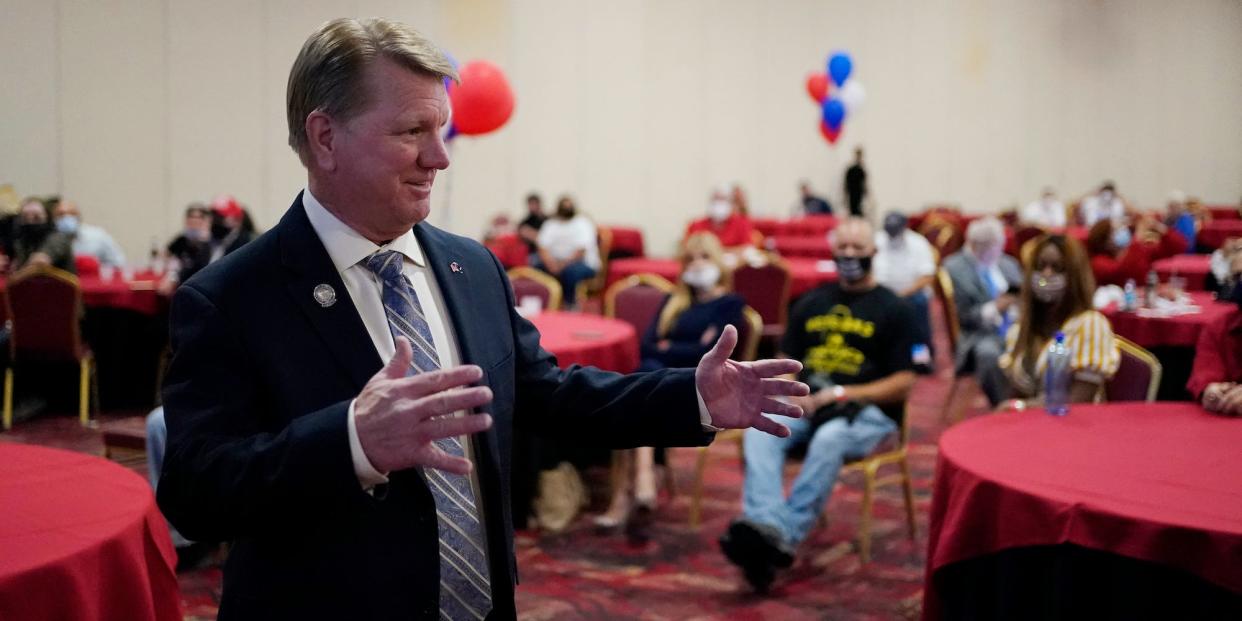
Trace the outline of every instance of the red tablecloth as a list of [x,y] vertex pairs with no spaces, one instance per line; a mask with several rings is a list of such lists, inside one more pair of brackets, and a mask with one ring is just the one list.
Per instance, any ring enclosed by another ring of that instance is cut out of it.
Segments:
[[813,215],[790,219],[756,218],[751,219],[752,226],[766,237],[785,235],[799,237],[815,236],[823,237],[836,226],[837,221],[834,216],[826,215]]
[[641,257],[645,255],[643,234],[638,228],[609,225],[605,226],[612,232],[611,252],[631,257]]
[[[155,275],[149,272],[135,273],[132,280],[128,282],[122,279],[119,273],[111,280],[106,281],[97,276],[80,276],[79,281],[83,303],[86,307],[100,307],[126,309],[145,314],[154,315],[169,302],[156,292],[157,279]],[[7,288],[7,279],[0,275],[0,305],[4,301]]]
[[923,618],[939,619],[940,607],[932,576],[948,564],[1011,548],[1068,543],[1180,568],[1239,593],[1242,588],[1242,419],[1213,416],[1191,403],[1075,405],[1066,417],[1052,417],[1040,411],[982,416],[951,428],[941,437],[931,513]]
[[1114,332],[1146,348],[1165,346],[1195,347],[1201,328],[1218,317],[1232,311],[1236,306],[1230,303],[1213,300],[1210,293],[1199,291],[1189,293],[1193,302],[1201,308],[1199,313],[1167,317],[1145,317],[1133,312],[1123,312],[1113,308],[1104,309],[1103,313],[1110,319]]
[[558,364],[563,368],[575,363],[584,366],[594,366],[605,370],[621,372],[633,372],[639,365],[639,349],[638,336],[632,326],[625,322],[600,316],[568,312],[543,312],[530,320],[541,333],[541,346],[557,357]]
[[146,480],[119,465],[90,455],[28,445],[0,443],[0,585],[0,619],[181,620],[180,600],[175,570],[176,554],[165,523]]
[[1207,248],[1214,249],[1220,248],[1227,239],[1237,237],[1242,237],[1242,219],[1221,219],[1209,222],[1204,225],[1197,236],[1197,243]]
[[1185,279],[1185,290],[1190,291],[1202,291],[1206,289],[1207,276],[1210,272],[1210,255],[1183,254],[1155,261],[1152,265],[1162,282],[1167,282],[1171,276],[1176,275]]
[[765,240],[765,245],[768,249],[773,250],[783,257],[797,257],[831,259],[832,253],[826,235],[791,235],[783,234],[770,237]]
[[1213,205],[1206,207],[1214,220],[1237,220],[1242,219],[1242,212],[1238,206],[1230,205]]
[[[791,272],[790,296],[794,299],[822,284],[837,281],[837,274],[834,269],[827,269],[830,264],[821,259],[801,257],[788,257],[785,261]],[[654,273],[674,282],[679,278],[680,263],[674,259],[636,258],[634,259],[618,259],[610,263],[607,281],[609,286],[614,283],[629,276],[640,273]]]

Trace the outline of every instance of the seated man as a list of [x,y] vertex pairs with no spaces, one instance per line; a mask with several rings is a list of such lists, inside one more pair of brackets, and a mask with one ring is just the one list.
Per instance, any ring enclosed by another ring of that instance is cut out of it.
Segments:
[[804,180],[800,182],[799,187],[801,197],[800,206],[800,210],[796,215],[800,216],[815,215],[832,215],[833,211],[831,205],[825,198],[815,195],[812,190],[808,181]]
[[1081,217],[1083,225],[1089,227],[1102,220],[1110,220],[1117,224],[1124,224],[1125,220],[1132,210],[1128,205],[1124,198],[1117,194],[1114,183],[1110,181],[1105,181],[1096,192],[1083,198],[1080,204]]
[[994,216],[973,221],[967,228],[965,248],[945,259],[942,265],[951,279],[960,332],[955,361],[955,373],[962,374],[973,371],[991,405],[995,406],[1007,397],[1008,383],[998,365],[998,360],[1005,350],[1004,335],[1013,321],[1011,310],[1016,307],[1016,291],[1021,287],[1022,271],[1016,260],[1003,253],[1005,238],[1003,226]]
[[922,235],[907,228],[907,217],[893,210],[884,218],[884,233],[877,233],[875,242],[877,249],[874,261],[874,270],[877,283],[893,291],[910,305],[915,318],[914,351],[914,362],[921,373],[931,372],[930,290],[936,270],[935,253],[929,241]]
[[538,250],[534,267],[541,269],[558,278],[562,286],[564,298],[569,308],[576,308],[576,284],[596,275],[601,266],[597,229],[588,217],[579,212],[572,198],[566,195],[559,199],[554,217],[547,219],[540,229],[537,238]]
[[[812,414],[800,419],[780,419],[792,430],[789,438],[766,437],[748,432],[744,435],[745,471],[743,515],[735,521],[719,542],[728,559],[742,568],[748,581],[761,593],[772,583],[776,569],[791,567],[796,547],[806,538],[832,490],[839,470],[848,459],[862,458],[898,428],[903,412],[903,405],[915,380],[910,356],[914,323],[908,306],[890,290],[877,285],[869,270],[875,250],[873,227],[862,218],[851,217],[829,235],[841,279],[804,295],[792,309],[781,349],[783,356],[803,361],[802,379],[811,385],[811,396],[791,400]],[[786,455],[793,446],[806,444],[806,456],[788,498],[783,495],[782,472]]]
[[1045,187],[1039,199],[1030,203],[1023,208],[1020,214],[1021,224],[1043,228],[1064,228],[1067,224],[1066,211],[1062,202],[1058,200],[1054,189],[1050,187]]
[[79,208],[75,202],[63,199],[54,207],[55,224],[58,231],[72,238],[72,248],[74,256],[90,256],[96,258],[101,266],[120,268],[125,264],[124,254],[112,236],[100,227],[83,222]]

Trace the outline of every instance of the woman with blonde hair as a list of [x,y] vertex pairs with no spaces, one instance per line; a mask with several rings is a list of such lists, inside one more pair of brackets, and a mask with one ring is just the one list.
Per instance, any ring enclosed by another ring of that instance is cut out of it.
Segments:
[[1070,402],[1089,402],[1097,399],[1105,382],[1111,378],[1120,364],[1120,355],[1109,320],[1093,309],[1092,300],[1095,288],[1094,278],[1084,249],[1077,241],[1062,235],[1045,235],[1036,239],[1032,251],[1025,261],[1020,301],[1020,320],[1008,331],[1006,352],[999,361],[1019,402],[1011,404],[1017,407],[1041,403],[1044,396],[1044,377],[1047,355],[1057,333],[1063,333],[1071,356],[1072,381],[1069,392]]
[[[676,290],[667,298],[655,320],[642,338],[640,371],[696,366],[703,355],[709,351],[727,324],[742,327],[744,302],[739,296],[730,292],[730,276],[720,241],[711,233],[692,234],[683,244],[680,258],[682,271]],[[663,450],[646,447],[620,452],[617,463],[620,476],[613,483],[613,496],[608,510],[596,518],[596,526],[610,531],[624,525],[632,542],[645,542],[657,494],[654,464],[663,462]]]

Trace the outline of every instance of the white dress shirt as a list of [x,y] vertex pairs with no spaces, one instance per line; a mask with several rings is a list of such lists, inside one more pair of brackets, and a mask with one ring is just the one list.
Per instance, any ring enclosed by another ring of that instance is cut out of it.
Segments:
[[1124,204],[1118,196],[1112,196],[1108,201],[1096,194],[1085,198],[1082,202],[1081,209],[1085,226],[1089,227],[1102,220],[1110,220],[1117,224],[1123,222],[1126,216]]
[[[452,325],[445,313],[444,299],[412,229],[382,247],[375,244],[342,222],[322,206],[307,188],[304,192],[302,201],[311,224],[339,273],[381,360],[389,361],[395,353],[395,344],[382,302],[382,280],[366,266],[364,261],[374,253],[385,250],[395,250],[403,255],[402,273],[410,282],[426,317],[441,368],[450,368],[460,364],[461,354]],[[348,414],[348,430],[351,455],[358,479],[366,490],[388,481],[386,474],[378,472],[364,454],[357,434],[354,407],[352,402]],[[462,443],[470,458],[471,442],[462,437]]]

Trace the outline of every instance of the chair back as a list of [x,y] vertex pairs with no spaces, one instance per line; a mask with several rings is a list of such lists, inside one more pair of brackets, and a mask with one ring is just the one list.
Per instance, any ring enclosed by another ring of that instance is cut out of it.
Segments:
[[630,276],[611,285],[605,293],[603,310],[605,316],[621,320],[633,326],[640,340],[655,320],[656,321],[665,301],[676,289],[675,285],[659,275],[643,273]]
[[507,273],[513,288],[516,301],[520,304],[523,298],[529,296],[535,296],[539,298],[545,311],[556,311],[560,309],[563,296],[563,291],[559,281],[542,271],[526,266],[511,268]]
[[951,353],[956,354],[960,337],[960,325],[954,295],[954,290],[952,280],[945,268],[939,268],[936,273],[935,290],[941,302],[946,331],[949,340]]
[[1037,226],[1024,225],[1019,227],[1014,231],[1012,248],[1016,250],[1020,251],[1027,242],[1040,236],[1047,232],[1042,228]]
[[1105,387],[1105,395],[1108,401],[1144,401],[1151,402],[1155,400],[1162,375],[1162,365],[1150,352],[1125,338],[1115,335],[1114,338],[1120,351],[1121,359],[1120,365],[1115,374]]
[[744,262],[734,269],[732,279],[734,292],[741,296],[748,306],[756,310],[762,319],[766,331],[785,326],[790,296],[791,276],[788,268],[784,262],[774,255],[769,255],[769,260],[761,265],[753,265]]
[[613,232],[609,227],[597,226],[597,245],[600,262],[599,268],[594,277],[578,282],[575,292],[577,303],[581,304],[588,298],[603,293],[605,289],[610,263],[610,255],[612,247]]
[[922,224],[918,230],[942,256],[946,257],[958,251],[964,244],[965,238],[959,223],[960,219],[956,221],[937,214],[928,217]]
[[743,322],[738,327],[738,341],[731,358],[739,362],[747,362],[756,360],[758,356],[758,349],[763,333],[763,320],[759,313],[749,306],[743,306]]
[[81,314],[81,295],[77,276],[50,266],[35,265],[24,268],[9,278],[7,284],[7,307],[12,326],[10,345],[14,359],[53,362],[80,361],[82,351],[79,321]]

